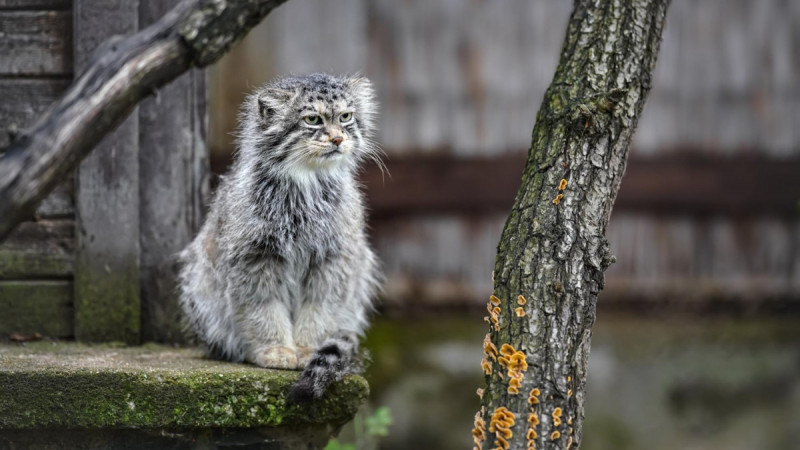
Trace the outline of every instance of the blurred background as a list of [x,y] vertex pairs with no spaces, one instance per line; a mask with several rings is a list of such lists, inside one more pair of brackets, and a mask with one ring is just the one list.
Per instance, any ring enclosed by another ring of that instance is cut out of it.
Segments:
[[[627,169],[607,233],[617,262],[607,272],[606,287],[600,296],[590,361],[583,449],[688,449],[693,450],[800,449],[800,0],[672,0],[653,87],[634,138]],[[471,449],[472,418],[480,403],[474,391],[485,383],[479,365],[486,326],[483,320],[499,234],[517,189],[536,113],[555,70],[572,0],[291,0],[277,10],[208,72],[208,144],[214,177],[224,172],[232,159],[238,105],[247,93],[268,80],[291,73],[363,73],[373,81],[380,104],[380,141],[389,174],[370,164],[361,174],[369,202],[371,239],[383,263],[387,283],[366,342],[374,357],[368,375],[372,391],[369,409],[343,432],[341,442],[354,442],[354,428],[370,428],[370,411],[388,411],[393,420],[379,446],[384,449]],[[92,268],[74,265],[81,255],[107,261],[133,247],[143,272],[126,280],[133,293],[142,288],[142,341],[172,341],[179,336],[166,301],[172,293],[161,258],[179,251],[202,216],[201,178],[205,151],[202,124],[203,102],[193,100],[206,79],[196,71],[141,104],[137,127],[116,132],[115,143],[125,143],[141,164],[115,164],[113,180],[136,180],[142,205],[133,205],[99,185],[76,196],[74,177],[67,177],[14,237],[0,245],[0,335],[24,327],[48,337],[73,339],[76,335],[73,286],[91,285]],[[109,0],[96,9],[79,9],[69,0],[0,0],[0,132],[0,152],[62,93],[105,32],[129,33],[160,17],[168,2]],[[96,247],[76,244],[75,229],[107,219],[116,221]],[[86,213],[102,202],[97,222]],[[155,335],[156,322],[174,327]],[[172,141],[150,132],[169,129]],[[175,115],[156,115],[158,103]],[[122,232],[138,218],[141,228]],[[98,253],[109,242],[116,252]]]
[[[590,362],[584,449],[800,449],[800,154],[800,0],[672,0],[653,87],[631,149],[629,164],[607,233],[618,262],[608,270],[606,288],[601,294]],[[388,406],[394,419],[381,449],[462,449],[471,447],[472,416],[480,405],[474,389],[484,384],[479,364],[485,327],[481,312],[489,295],[496,243],[517,188],[536,112],[555,69],[572,2],[547,0],[462,1],[446,0],[293,0],[278,9],[211,70],[209,81],[209,143],[213,173],[224,173],[231,159],[237,109],[246,92],[279,75],[319,71],[366,74],[374,83],[381,106],[378,140],[385,150],[389,175],[370,165],[362,174],[369,198],[371,235],[388,277],[383,301],[368,340],[374,359],[369,375],[373,407]]]

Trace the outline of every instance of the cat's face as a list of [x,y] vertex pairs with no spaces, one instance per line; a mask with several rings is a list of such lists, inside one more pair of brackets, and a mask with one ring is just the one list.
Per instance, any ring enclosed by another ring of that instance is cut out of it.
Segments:
[[259,132],[263,133],[263,143],[260,147],[269,161],[288,171],[312,171],[329,169],[344,165],[353,166],[373,151],[370,139],[372,133],[373,95],[369,82],[363,78],[338,78],[322,74],[283,79],[259,91],[257,101],[261,124]]

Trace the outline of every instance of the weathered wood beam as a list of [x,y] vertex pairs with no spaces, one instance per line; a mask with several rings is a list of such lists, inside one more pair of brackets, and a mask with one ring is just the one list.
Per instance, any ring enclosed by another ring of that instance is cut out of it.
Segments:
[[[683,148],[683,156],[673,153],[650,157],[630,157],[614,210],[633,211],[656,214],[684,214],[700,217],[720,215],[731,216],[750,216],[762,214],[785,216],[800,216],[800,183],[796,182],[800,168],[800,158],[783,159],[746,156],[732,156],[724,158],[685,154],[695,152]],[[520,176],[527,156],[521,153],[488,158],[463,158],[450,155],[397,157],[385,160],[388,177],[378,167],[368,166],[360,176],[365,188],[372,219],[380,219],[413,215],[453,214],[475,216],[506,213],[511,207],[520,184]]]
[[0,239],[4,238],[17,223],[30,217],[38,204],[91,150],[100,139],[122,122],[140,101],[193,66],[204,67],[216,61],[266,15],[286,0],[184,0],[155,24],[129,37],[106,43],[97,51],[85,70],[67,91],[31,129],[25,131],[0,158]]
[[370,165],[361,173],[361,179],[364,184],[371,220],[412,215],[456,214],[471,215],[507,214],[513,203],[514,197],[520,186],[520,179],[525,162],[525,154],[515,154],[488,158],[466,158],[450,155],[397,157],[385,159],[387,175],[379,167]]
[[629,211],[641,211],[662,214],[686,214],[705,217],[717,215],[738,216],[772,215],[796,218],[800,213],[800,185],[797,181],[800,173],[800,158],[770,158],[750,155],[722,157],[679,155],[630,158],[614,208]]

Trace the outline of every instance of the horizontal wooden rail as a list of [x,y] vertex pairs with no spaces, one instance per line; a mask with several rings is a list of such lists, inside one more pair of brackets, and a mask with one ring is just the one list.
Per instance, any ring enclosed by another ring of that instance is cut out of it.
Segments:
[[[658,214],[705,216],[720,215],[748,216],[757,215],[800,216],[800,157],[785,159],[744,156],[729,157],[689,156],[671,154],[657,157],[630,157],[614,210],[639,211]],[[478,215],[507,212],[513,203],[525,158],[521,153],[491,158],[464,158],[453,156],[411,156],[386,159],[389,175],[384,176],[377,167],[368,167],[362,175],[372,216],[378,219],[403,215],[457,214]]]

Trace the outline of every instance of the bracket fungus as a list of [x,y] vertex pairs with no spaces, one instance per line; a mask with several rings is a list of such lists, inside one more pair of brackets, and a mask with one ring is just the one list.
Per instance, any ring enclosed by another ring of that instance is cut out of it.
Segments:
[[511,378],[509,381],[509,385],[507,389],[507,393],[514,395],[519,394],[519,389],[521,386],[521,378]]
[[515,422],[515,414],[504,407],[498,407],[492,415],[490,423],[489,431],[495,433],[496,438],[495,445],[499,448],[505,450],[509,448],[508,440],[514,435],[511,429]]
[[496,331],[500,331],[499,316],[501,311],[499,306],[493,306],[490,302],[487,306],[487,311],[489,312],[489,316],[485,317],[484,320],[490,323]]
[[487,376],[491,376],[493,372],[491,363],[485,358],[481,360],[481,366],[484,372]]
[[562,414],[562,410],[560,407],[556,407],[552,413],[553,425],[556,427],[560,426],[562,422],[561,418]]
[[510,378],[507,392],[514,395],[518,394],[524,374],[528,367],[527,361],[524,353],[515,349],[509,344],[502,344],[500,351],[501,356],[496,359],[499,364],[507,369]]
[[492,360],[497,361],[498,351],[496,347],[491,340],[491,337],[489,333],[487,333],[484,340],[484,351],[487,358]]
[[539,402],[538,396],[540,395],[540,390],[537,388],[533,388],[530,393],[529,396],[528,403],[531,405],[538,404]]
[[480,450],[482,449],[482,444],[485,439],[485,425],[484,421],[481,416],[481,411],[477,411],[474,420],[474,427],[472,431],[473,441],[475,445],[475,449]]
[[501,356],[497,359],[498,363],[507,368],[509,377],[522,377],[522,373],[526,371],[528,367],[526,356],[523,352],[515,349],[509,344],[502,344],[500,351]]
[[541,393],[538,388],[533,388],[529,396],[528,402],[530,406],[529,409],[530,411],[528,417],[527,445],[527,450],[535,450],[535,441],[538,437],[538,433],[535,431],[535,427],[539,425],[540,421],[534,409],[534,405],[540,403],[537,396]]

